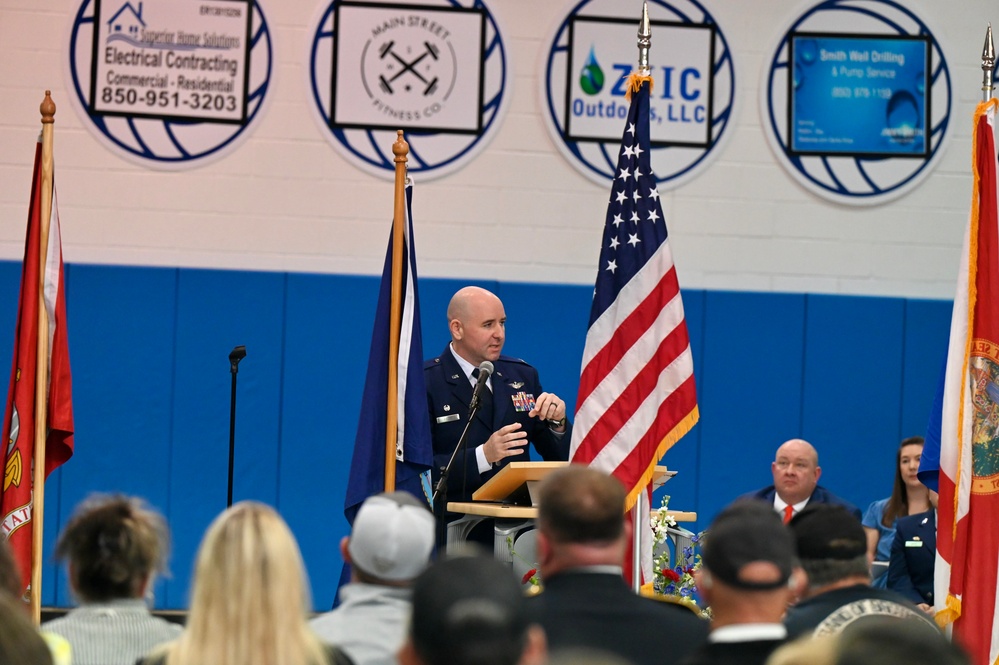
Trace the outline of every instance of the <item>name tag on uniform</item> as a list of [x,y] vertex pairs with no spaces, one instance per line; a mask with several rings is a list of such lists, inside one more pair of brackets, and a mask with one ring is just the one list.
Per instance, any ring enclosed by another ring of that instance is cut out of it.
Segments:
[[924,543],[917,537],[912,540],[905,541],[905,547],[909,548],[922,547]]
[[522,391],[513,394],[512,399],[516,412],[527,412],[533,410],[535,407],[535,399],[533,394],[527,393]]
[[452,414],[435,418],[438,425],[439,424],[455,421],[459,420],[460,416],[459,414]]

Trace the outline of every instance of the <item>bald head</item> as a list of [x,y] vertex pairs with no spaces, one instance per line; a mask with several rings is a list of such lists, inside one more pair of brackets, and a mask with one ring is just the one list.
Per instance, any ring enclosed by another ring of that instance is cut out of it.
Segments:
[[448,323],[455,352],[473,365],[477,365],[486,360],[492,362],[499,358],[505,339],[505,329],[506,315],[501,301],[496,295],[479,287],[469,286],[461,289],[452,297],[447,310]]
[[817,485],[822,470],[818,465],[818,454],[814,447],[803,439],[792,439],[782,444],[778,449],[772,467],[773,479],[777,494],[789,505],[797,504],[809,498]]

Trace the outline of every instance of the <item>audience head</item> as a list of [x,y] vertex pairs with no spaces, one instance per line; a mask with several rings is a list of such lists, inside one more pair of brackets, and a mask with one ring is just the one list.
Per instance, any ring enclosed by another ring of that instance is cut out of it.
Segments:
[[784,502],[790,505],[794,505],[808,499],[817,486],[821,473],[821,469],[818,464],[818,454],[811,444],[801,439],[791,439],[778,448],[772,467],[773,481],[777,493]]
[[895,665],[902,662],[908,665],[970,665],[971,661],[960,646],[938,634],[926,630],[924,625],[919,620],[884,617],[857,623],[847,628],[839,637],[834,665]]
[[884,511],[882,522],[885,526],[892,526],[896,518],[908,514],[908,491],[926,491],[924,487],[917,477],[918,468],[925,440],[920,436],[914,436],[902,440],[897,451],[893,488],[892,492]]
[[20,601],[5,594],[0,594],[0,665],[52,665],[53,660],[51,651],[26,613]]
[[140,499],[132,497],[96,495],[81,503],[59,536],[55,551],[57,559],[67,562],[70,582],[75,593],[84,602],[101,602],[114,599],[143,597],[155,574],[164,570],[169,543],[168,529],[162,516],[150,508]]
[[740,623],[779,622],[788,602],[794,596],[794,587],[802,581],[796,571],[794,537],[774,511],[765,503],[748,500],[738,502],[723,510],[716,518],[709,529],[702,546],[702,567],[697,577],[702,597],[712,609],[714,626]]
[[353,579],[363,583],[387,585],[406,585],[426,567],[435,544],[435,520],[427,505],[407,492],[392,492],[375,495],[364,501],[356,515],[350,536],[341,540],[341,553],[351,565]]
[[790,528],[796,539],[797,556],[808,578],[808,595],[813,595],[834,586],[846,584],[868,584],[870,580],[866,535],[862,525],[850,511],[843,506],[830,504],[809,504],[803,511],[794,517],[790,523]]
[[12,549],[7,539],[0,537],[0,596],[6,593],[12,597],[19,597],[22,592],[22,580],[20,571],[14,558]]
[[490,557],[464,556],[444,559],[433,564],[416,579],[413,586],[413,609],[409,635],[400,652],[400,664],[405,665],[524,665],[545,662],[544,631],[528,622],[524,597],[508,566]]
[[502,302],[495,294],[479,287],[467,286],[455,293],[449,304],[447,312],[448,324],[454,349],[462,358],[474,365],[478,365],[485,361],[495,362],[499,357],[505,340],[505,326],[506,316]]
[[322,646],[307,627],[306,618],[310,603],[305,572],[297,542],[285,522],[274,509],[257,502],[245,501],[234,505],[216,518],[208,528],[197,555],[187,629],[169,653],[168,665],[185,665],[211,662],[216,665],[269,665],[286,662],[317,665],[324,660]]
[[606,564],[622,565],[628,532],[625,522],[625,489],[617,479],[591,467],[573,464],[552,472],[541,482],[538,515],[538,546],[539,562],[544,575],[550,575],[562,569],[576,566]]

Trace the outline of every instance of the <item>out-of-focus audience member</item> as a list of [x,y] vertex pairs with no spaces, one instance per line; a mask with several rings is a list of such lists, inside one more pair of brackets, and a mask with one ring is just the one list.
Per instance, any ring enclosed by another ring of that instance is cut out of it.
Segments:
[[565,649],[552,650],[546,665],[635,665],[629,661],[615,654],[600,649],[582,648],[569,648]]
[[19,600],[5,592],[0,595],[0,665],[53,665],[53,655],[45,641],[32,623]]
[[413,587],[413,611],[409,632],[398,657],[402,665],[540,665],[546,661],[547,653],[543,629],[529,621],[525,606],[525,600],[509,566],[490,557],[476,556],[463,556],[441,560],[432,565],[415,580]]
[[778,648],[766,661],[766,665],[834,665],[838,643],[838,636],[827,636],[821,637],[804,637],[796,639]]
[[616,478],[586,466],[570,465],[547,476],[540,488],[537,543],[538,560],[544,583],[544,591],[528,600],[532,617],[544,628],[550,650],[572,647],[594,648],[616,654],[637,665],[662,663],[663,644],[650,636],[668,635],[670,658],[680,659],[705,642],[709,625],[688,608],[637,595],[622,578],[622,566],[632,531],[625,512],[625,490]]
[[837,496],[818,484],[822,471],[818,463],[818,453],[810,443],[801,439],[792,439],[782,444],[778,449],[771,467],[774,484],[739,498],[750,498],[760,500],[770,504],[786,524],[807,505],[819,503],[828,503],[845,506],[849,510],[860,520],[861,516],[859,509],[851,503]]
[[283,519],[271,508],[259,503],[247,501],[235,504],[216,518],[208,529],[197,554],[190,608],[185,630],[176,640],[157,649],[142,662],[148,665],[345,665],[353,663],[340,650],[322,643],[306,623],[309,601],[305,572],[297,542]]
[[790,527],[796,538],[798,559],[809,581],[801,601],[789,609],[784,621],[791,639],[801,635],[820,636],[837,634],[855,623],[883,617],[906,618],[916,621],[931,635],[944,639],[936,624],[905,597],[893,591],[871,587],[864,529],[854,516],[841,506],[819,504],[807,508],[792,520]]
[[930,509],[924,512],[899,518],[896,523],[896,532],[892,547],[889,568],[887,576],[887,587],[907,597],[928,613],[933,612],[934,598],[934,572],[936,548],[936,509],[938,498],[937,492],[929,491]]
[[82,503],[68,522],[56,544],[56,558],[67,563],[70,587],[81,604],[62,617],[45,623],[43,630],[63,637],[71,644],[73,665],[130,665],[155,646],[177,637],[182,628],[151,614],[143,598],[153,584],[156,573],[164,570],[169,538],[167,526],[162,516],[148,507],[140,499],[122,496],[94,496]]
[[926,633],[919,623],[909,620],[881,619],[859,624],[846,631],[839,637],[834,665],[971,665],[971,661],[961,647],[949,640]]
[[6,538],[0,537],[0,594],[6,593],[15,598],[21,596],[21,581],[20,574],[9,543]]
[[681,662],[687,665],[763,665],[772,652],[786,641],[787,632],[781,620],[786,608],[804,584],[804,575],[795,563],[794,537],[772,508],[759,501],[738,501],[720,513],[710,527],[702,546],[702,568],[694,573],[701,596],[712,610],[711,631],[707,643]]
[[339,647],[358,665],[389,665],[397,662],[397,655],[404,639],[411,612],[411,582],[427,565],[435,543],[434,517],[425,504],[406,492],[391,492],[369,497],[361,506],[354,520],[350,536],[343,538],[340,544],[341,556],[351,567],[351,581],[340,589],[341,604],[336,609],[310,621],[311,627],[320,638]]
[[923,437],[916,436],[903,439],[897,451],[892,493],[889,497],[872,502],[864,514],[862,522],[867,538],[867,551],[871,561],[882,562],[884,564],[872,572],[872,586],[885,589],[887,580],[886,574],[895,532],[895,523],[898,518],[924,512],[930,508],[928,490],[918,479],[917,475],[924,442]]

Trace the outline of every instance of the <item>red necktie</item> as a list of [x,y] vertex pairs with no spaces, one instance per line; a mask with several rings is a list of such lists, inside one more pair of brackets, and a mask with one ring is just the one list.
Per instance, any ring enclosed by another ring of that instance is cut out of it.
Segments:
[[793,506],[787,505],[784,510],[783,520],[784,524],[788,524],[791,520],[793,516],[794,510]]

